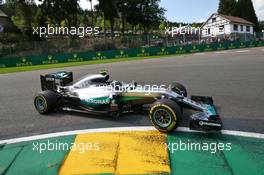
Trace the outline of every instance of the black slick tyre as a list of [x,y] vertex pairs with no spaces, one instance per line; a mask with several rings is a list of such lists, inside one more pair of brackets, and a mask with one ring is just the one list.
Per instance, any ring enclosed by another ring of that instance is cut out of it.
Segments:
[[182,116],[181,108],[178,105],[178,104],[173,101],[169,99],[160,99],[162,100],[157,100],[152,106],[149,111],[149,116],[151,121],[155,128],[157,128],[159,131],[167,133],[172,132],[178,125]]
[[54,92],[50,90],[45,90],[47,91],[42,91],[35,95],[34,100],[34,105],[37,111],[41,114],[47,114],[53,111],[57,106],[58,99],[55,92]]

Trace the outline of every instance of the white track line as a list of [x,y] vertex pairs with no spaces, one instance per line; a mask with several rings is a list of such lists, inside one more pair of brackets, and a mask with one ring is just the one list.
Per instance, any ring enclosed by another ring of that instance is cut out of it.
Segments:
[[230,52],[227,51],[217,51],[213,53],[217,54],[226,54]]
[[193,55],[205,55],[205,53],[196,53]]
[[[155,131],[157,130],[153,127],[149,126],[145,126],[140,127],[120,127],[110,128],[92,129],[78,130],[61,132],[48,134],[39,135],[26,137],[18,138],[11,139],[5,140],[0,141],[0,144],[6,144],[17,143],[21,142],[38,140],[43,139],[51,138],[56,137],[73,135],[77,134],[94,133],[110,132],[125,131]],[[251,132],[234,131],[228,130],[222,130],[222,134],[229,135],[240,136],[245,137],[249,137],[261,139],[264,139],[264,134]],[[200,131],[196,131],[188,129],[190,128],[184,127],[179,127],[175,130],[181,132],[204,133],[206,132]]]
[[51,138],[56,137],[73,135],[77,134],[94,133],[110,132],[125,131],[150,131],[157,130],[153,127],[116,127],[112,128],[107,128],[93,129],[89,129],[79,130],[69,131],[54,133],[39,135],[26,137],[11,139],[0,141],[0,144],[7,143],[16,143],[20,142],[37,140]]
[[240,50],[236,51],[236,53],[242,53],[251,52],[248,50]]

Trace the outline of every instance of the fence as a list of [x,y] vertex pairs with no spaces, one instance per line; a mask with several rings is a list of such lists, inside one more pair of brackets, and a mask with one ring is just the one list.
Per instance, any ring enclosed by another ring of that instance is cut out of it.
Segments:
[[[162,35],[158,33],[153,34],[145,35],[133,35],[127,34],[123,36],[122,35],[118,35],[113,38],[106,36],[102,35],[95,37],[87,37],[79,39],[78,38],[58,37],[46,39],[42,41],[31,41],[23,42],[13,41],[17,36],[8,35],[8,34],[2,36],[0,35],[0,59],[4,58],[13,57],[21,57],[29,55],[41,55],[77,52],[92,51],[114,50],[121,49],[125,49],[143,47],[154,47],[152,46],[161,47],[166,47],[182,45],[191,44],[234,41],[246,42],[242,39],[247,36],[243,36],[239,37],[237,36],[233,36],[221,38],[213,37],[208,40],[202,39],[197,35],[178,35],[174,37]],[[248,41],[255,41],[264,40],[264,33],[256,33],[252,39]],[[7,42],[8,41],[2,42],[3,39],[7,40],[8,37],[12,41]],[[251,37],[247,37],[248,39]]]
[[31,41],[19,42],[1,43],[1,37],[0,40],[0,58],[13,57],[31,55],[53,54],[69,52],[94,51],[112,50],[119,49],[137,48],[138,47],[151,46],[160,45],[157,43],[163,43],[163,39],[159,36],[149,35],[128,35],[124,36],[117,36],[113,38],[109,37],[110,36],[104,37],[104,36],[81,38],[82,39],[74,38],[61,37],[57,38],[51,38],[41,41]]
[[264,41],[252,41],[250,42],[229,42],[209,44],[191,45],[180,46],[162,47],[135,48],[127,49],[122,49],[107,51],[102,51],[94,52],[96,51],[81,52],[60,54],[32,56],[28,56],[9,58],[4,58],[0,59],[0,68],[9,67],[29,66],[36,65],[41,65],[72,62],[77,62],[106,59],[117,58],[139,57],[154,56],[164,55],[179,54],[191,53],[213,51],[217,51],[222,50],[243,48],[256,47],[264,46]]

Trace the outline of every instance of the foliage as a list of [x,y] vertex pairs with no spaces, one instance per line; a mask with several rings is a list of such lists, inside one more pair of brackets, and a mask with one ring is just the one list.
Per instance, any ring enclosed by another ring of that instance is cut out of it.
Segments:
[[29,36],[31,32],[32,28],[31,22],[32,20],[32,15],[33,11],[31,6],[34,4],[32,2],[20,1],[22,0],[18,1],[17,1],[15,5],[15,15],[11,18],[14,24],[19,28],[23,35],[27,35]]
[[[123,34],[130,28],[135,32],[138,30],[148,33],[153,30],[159,29],[160,24],[164,19],[164,14],[165,10],[159,6],[160,0],[99,0],[99,4],[95,7],[96,11],[82,10],[79,6],[79,0],[29,0],[7,0],[3,7],[5,12],[11,17],[13,22],[21,32],[24,35],[32,39],[36,39],[31,36],[32,32],[32,27],[52,25],[66,26],[70,27],[79,25],[86,26],[104,26],[105,32],[109,26],[111,31],[111,36],[114,36],[115,31],[122,29]],[[35,2],[41,2],[38,7]]]
[[112,42],[105,42],[107,43],[102,43],[94,44],[93,46],[93,50],[96,51],[111,50],[115,50],[116,48],[114,43]]
[[44,15],[49,18],[57,24],[60,24],[61,21],[65,20],[67,26],[77,26],[77,16],[80,8],[78,2],[80,1],[78,0],[38,0],[43,3],[40,6]]
[[219,3],[218,13],[220,14],[227,15],[236,16],[236,11],[237,13],[236,6],[236,0],[220,0]]
[[47,18],[44,14],[43,10],[40,8],[39,9],[38,7],[37,12],[33,20],[33,25],[34,27],[41,26],[46,26]]
[[23,36],[22,38],[21,34],[13,33],[0,33],[0,41],[1,41],[0,43],[4,44],[15,43],[20,41],[23,40]]
[[144,0],[146,1],[138,0],[129,0],[128,2],[127,21],[134,26],[138,25],[142,27],[143,27],[145,33],[148,33],[150,29],[158,28],[161,22],[166,19],[165,18],[164,15],[165,9],[161,8],[159,5],[160,0]]
[[256,15],[255,10],[253,5],[252,0],[238,0],[237,5],[237,16],[238,16],[251,22],[255,24],[254,29],[256,30],[254,31],[259,31],[259,26],[258,19]]
[[164,21],[162,21],[159,26],[159,28],[161,31],[165,31],[166,28],[170,26],[169,25],[168,22]]
[[247,20],[255,24],[254,29],[255,31],[259,31],[260,30],[257,16],[256,15],[255,10],[253,5],[252,0],[237,0],[239,1],[233,0],[220,0],[219,3],[218,13],[226,15],[237,16]]
[[[103,28],[107,34],[110,29],[112,38],[116,33],[121,31],[123,35],[131,33],[134,34],[143,33],[145,34],[152,33],[156,31],[164,31],[165,28],[169,26],[183,26],[188,24],[184,23],[172,23],[165,20],[164,13],[166,10],[159,6],[160,0],[99,0],[99,4],[96,6],[94,11],[88,10],[82,10],[79,5],[79,0],[6,0],[4,5],[0,6],[3,11],[11,17],[13,22],[21,32],[24,37],[26,36],[32,40],[39,40],[39,38],[32,36],[32,27],[41,26],[47,26],[47,24],[67,27],[78,26],[99,26]],[[219,0],[219,6],[218,13],[229,15],[238,16],[255,23],[255,30],[259,31],[260,29],[253,5],[251,0],[226,0]],[[190,26],[197,27],[201,26],[201,23],[194,23]],[[36,2],[42,2],[38,7]],[[8,30],[11,34],[16,31]]]

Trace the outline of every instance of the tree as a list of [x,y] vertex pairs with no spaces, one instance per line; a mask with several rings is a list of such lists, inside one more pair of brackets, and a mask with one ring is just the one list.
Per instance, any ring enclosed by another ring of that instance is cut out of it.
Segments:
[[141,8],[142,4],[141,5],[142,1],[140,0],[128,0],[127,3],[127,7],[126,18],[127,22],[131,24],[132,28],[132,31],[134,31],[134,29],[137,25],[141,23],[140,21],[142,20],[143,16]]
[[124,33],[125,27],[125,22],[129,23],[132,27],[132,32],[136,26],[139,27],[143,28],[144,32],[147,33],[152,29],[154,28],[158,28],[160,24],[160,22],[164,20],[164,14],[165,10],[159,6],[159,4],[160,0],[105,0],[99,0],[99,4],[96,7],[97,10],[103,12],[104,19],[109,21],[110,22],[111,32],[113,37],[113,34],[115,21],[120,22],[120,20],[114,20],[117,18],[121,19],[122,31],[122,33]]
[[125,27],[125,23],[127,19],[128,3],[129,3],[128,0],[118,0],[117,7],[118,14],[121,19],[122,27],[122,33],[124,36]]
[[159,6],[160,0],[146,0],[148,1],[144,1],[143,9],[143,20],[140,21],[142,22],[141,25],[143,26],[145,34],[146,33],[147,33],[152,29],[158,28],[161,22],[165,20],[164,13],[165,13],[165,9],[164,9]]
[[133,26],[139,25],[144,28],[144,33],[148,33],[149,31],[150,30],[154,28],[159,28],[160,23],[165,19],[164,16],[165,9],[161,8],[159,5],[160,0],[144,0],[146,1],[138,0],[128,0],[127,20]]
[[79,3],[78,5],[79,0],[38,0],[43,3],[39,6],[41,7],[45,15],[49,18],[53,20],[56,24],[60,24],[61,22],[65,20],[65,22],[68,27],[73,26],[77,26],[77,16],[80,8],[79,7]]
[[32,9],[36,8],[34,1],[17,0],[16,2],[9,2],[11,3],[15,3],[15,14],[12,18],[13,23],[20,29],[23,35],[26,35],[31,37],[32,33],[32,25],[34,10]]
[[34,27],[39,26],[45,26],[46,24],[46,20],[47,22],[46,16],[44,14],[43,10],[40,8],[38,8],[37,12],[34,18],[34,22],[33,26],[36,26]]
[[165,31],[166,29],[167,27],[168,29],[169,25],[167,21],[162,21],[159,26],[159,28],[161,31]]
[[90,3],[91,11],[90,9],[91,15],[91,20],[92,28],[94,26],[94,22],[93,9],[93,5],[92,0],[88,0]]
[[[97,10],[99,10],[103,12],[104,21],[107,20],[111,21],[110,22],[111,34],[112,38],[114,35],[114,28],[115,18],[117,18],[118,17],[117,6],[118,1],[116,0],[99,0],[99,3],[97,7],[96,5]],[[105,26],[104,27],[105,29]]]
[[220,0],[219,3],[218,13],[221,14],[235,16],[237,16],[247,20],[255,24],[254,30],[257,31],[259,31],[259,26],[258,19],[256,15],[255,10],[253,5],[252,0],[238,0],[236,3],[236,0]]
[[218,12],[219,14],[228,15],[235,16],[236,12],[236,0],[220,0],[219,3]]
[[253,5],[252,0],[238,0],[237,5],[237,16],[238,16],[251,22],[255,24],[254,29],[254,31],[259,31],[259,26],[258,19],[256,15],[255,10]]

